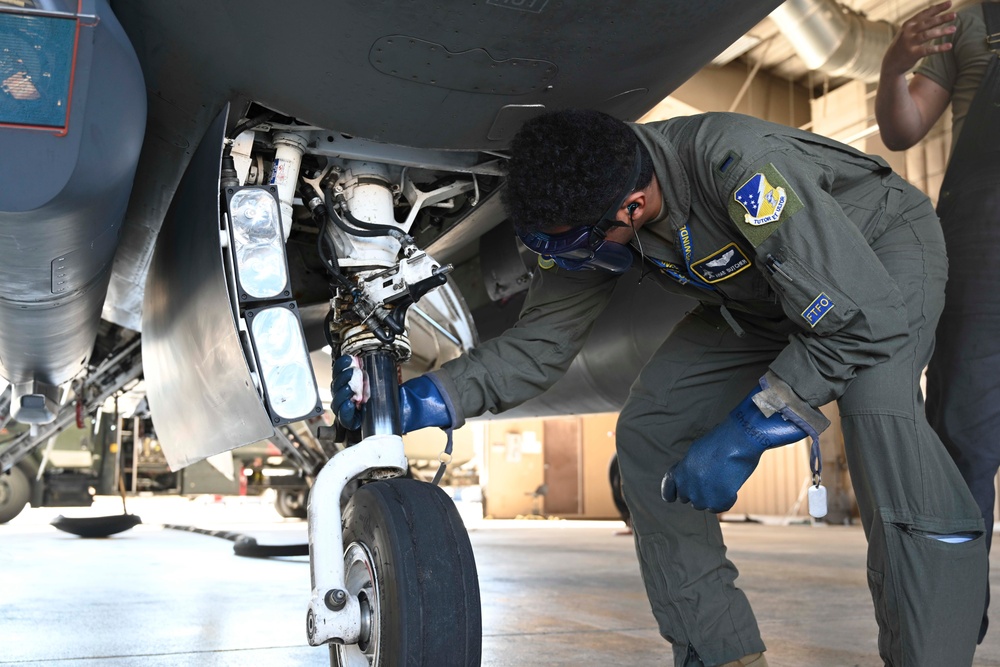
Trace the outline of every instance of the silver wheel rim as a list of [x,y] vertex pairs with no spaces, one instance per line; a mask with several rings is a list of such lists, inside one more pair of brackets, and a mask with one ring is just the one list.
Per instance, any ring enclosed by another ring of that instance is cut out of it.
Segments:
[[367,546],[354,541],[346,549],[344,558],[345,564],[345,583],[349,594],[358,596],[361,607],[361,635],[357,644],[337,645],[336,650],[340,664],[344,667],[367,667],[380,665],[380,593],[373,560]]

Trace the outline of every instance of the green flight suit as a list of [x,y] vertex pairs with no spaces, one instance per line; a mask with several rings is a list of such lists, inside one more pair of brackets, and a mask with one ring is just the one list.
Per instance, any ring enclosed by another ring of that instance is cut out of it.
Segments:
[[[658,278],[667,289],[692,296],[700,302],[676,327],[643,369],[618,420],[617,443],[625,496],[633,518],[637,550],[648,596],[662,635],[673,645],[676,666],[715,666],[764,649],[750,604],[734,583],[738,571],[727,558],[717,515],[660,499],[661,475],[684,455],[691,442],[714,426],[770,371],[812,409],[838,399],[850,470],[869,544],[868,577],[880,630],[878,648],[887,665],[971,665],[985,592],[986,553],[981,515],[958,471],[925,419],[918,379],[932,352],[934,330],[942,307],[947,265],[941,231],[931,203],[878,159],[819,136],[735,114],[708,114],[631,127],[652,157],[664,198],[664,212],[639,231],[643,253],[659,265]],[[444,366],[436,375],[464,417],[507,409],[547,389],[564,373],[609,299],[617,277],[601,271],[567,271],[537,270],[518,324],[510,330]],[[928,535],[974,533],[975,539],[953,545]]]

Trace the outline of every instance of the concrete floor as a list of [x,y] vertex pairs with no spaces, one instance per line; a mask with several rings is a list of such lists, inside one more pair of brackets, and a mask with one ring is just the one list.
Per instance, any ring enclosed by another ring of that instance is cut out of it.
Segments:
[[[144,524],[111,539],[85,540],[60,532],[47,524],[60,510],[30,509],[0,529],[0,665],[54,665],[58,667],[273,667],[328,666],[327,651],[306,645],[304,622],[310,584],[306,558],[259,560],[234,557],[231,542],[199,534],[162,529],[163,522],[245,532],[268,544],[304,541],[304,522],[282,520],[260,499],[227,499],[138,498],[129,500],[129,511],[142,517]],[[483,609],[483,664],[490,667],[525,666],[670,665],[668,645],[659,637],[644,594],[630,537],[615,535],[623,526],[618,522],[482,521],[469,514],[467,519],[480,573]],[[772,667],[878,667],[876,629],[865,579],[863,535],[859,527],[789,526],[731,523],[724,527],[732,558],[742,570],[740,582],[756,609]],[[979,650],[975,665],[1000,667],[1000,632],[996,628]],[[121,501],[102,497],[94,508],[62,510],[68,517],[120,513]],[[993,600],[1000,600],[1000,574],[993,568]]]

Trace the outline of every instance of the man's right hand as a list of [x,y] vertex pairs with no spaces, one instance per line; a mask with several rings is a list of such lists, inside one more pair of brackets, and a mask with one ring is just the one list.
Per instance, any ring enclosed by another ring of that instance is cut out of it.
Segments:
[[882,76],[903,76],[917,65],[920,59],[929,54],[943,52],[951,49],[953,45],[949,41],[934,45],[930,42],[955,32],[956,28],[953,23],[956,17],[956,13],[947,11],[953,3],[946,1],[919,12],[903,23],[887,50],[882,63]]
[[369,399],[369,389],[366,376],[361,367],[359,358],[348,355],[341,355],[335,362],[333,368],[332,397],[331,406],[338,420],[343,427],[349,430],[356,430],[361,427],[362,417],[361,406]]
[[[399,387],[400,422],[402,434],[428,427],[452,428],[454,422],[454,416],[450,401],[445,399],[444,390],[428,375],[422,375],[407,381]],[[359,358],[343,354],[335,362],[333,367],[332,396],[331,407],[341,425],[348,430],[356,430],[361,427],[363,406],[370,398],[370,388]]]

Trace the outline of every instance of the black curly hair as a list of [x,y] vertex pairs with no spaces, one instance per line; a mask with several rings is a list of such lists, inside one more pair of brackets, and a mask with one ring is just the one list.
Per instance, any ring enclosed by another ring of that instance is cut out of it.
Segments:
[[527,121],[512,139],[508,164],[507,183],[502,199],[508,215],[517,230],[523,232],[544,231],[565,226],[592,225],[623,193],[633,169],[637,144],[641,148],[642,162],[636,190],[648,185],[653,175],[652,161],[634,133],[625,123],[607,114],[593,110],[571,109],[548,113]]

